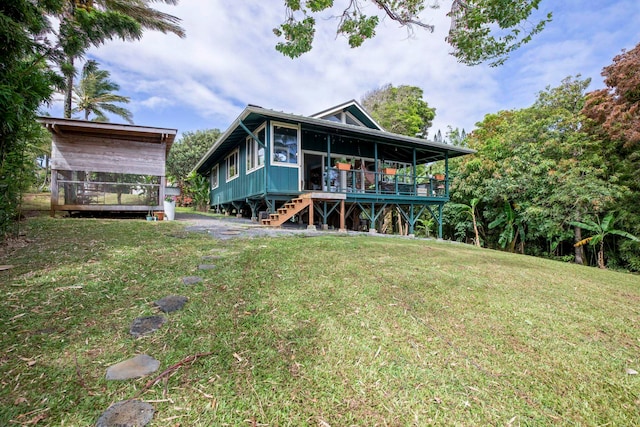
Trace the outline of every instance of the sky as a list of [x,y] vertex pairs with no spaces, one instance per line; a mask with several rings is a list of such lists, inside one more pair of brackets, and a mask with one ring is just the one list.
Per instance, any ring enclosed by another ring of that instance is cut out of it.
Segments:
[[[441,130],[444,135],[449,126],[471,132],[486,114],[527,107],[533,103],[538,93],[548,87],[557,87],[565,77],[579,75],[593,79],[589,91],[604,87],[601,71],[624,49],[629,50],[640,42],[640,3],[636,0],[541,0],[538,15],[553,12],[553,21],[529,43],[518,50],[500,67],[462,65],[450,53],[450,46],[444,41],[451,23],[446,16],[452,0],[440,0],[440,9],[427,9],[421,16],[423,21],[436,27],[433,33],[417,28],[410,32],[388,18],[382,19],[375,38],[354,49],[350,48],[345,38],[336,34],[337,22],[329,10],[318,18],[313,50],[296,59],[287,58],[274,49],[278,40],[273,31],[285,18],[284,0],[181,0],[177,7],[155,3],[157,8],[180,18],[187,35],[183,40],[174,35],[148,31],[139,42],[111,41],[88,52],[87,58],[98,60],[101,68],[110,71],[112,80],[120,85],[120,94],[132,98],[126,107],[132,111],[135,124],[178,129],[179,133],[216,128],[224,131],[248,104],[295,114],[310,115],[352,99],[360,101],[367,92],[386,84],[419,86],[424,92],[424,100],[437,111],[429,137]],[[57,99],[47,110],[51,115],[62,117],[62,101]],[[334,13],[347,4],[347,0],[336,0]],[[368,5],[364,12],[379,13],[376,7]],[[111,117],[113,123],[124,123],[121,118]]]

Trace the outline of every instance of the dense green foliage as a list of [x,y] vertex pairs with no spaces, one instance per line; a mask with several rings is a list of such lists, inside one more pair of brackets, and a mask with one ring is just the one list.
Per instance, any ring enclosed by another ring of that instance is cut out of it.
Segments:
[[404,85],[395,87],[390,83],[365,94],[361,101],[362,105],[371,115],[386,131],[409,136],[426,138],[435,116],[435,108],[431,108],[423,98],[423,90],[419,87]]
[[[453,201],[468,204],[470,200],[479,199],[477,206],[479,228],[483,233],[481,240],[488,246],[537,255],[574,259],[579,263],[588,262],[583,256],[583,246],[573,244],[583,240],[581,224],[594,224],[609,211],[625,212],[635,209],[628,201],[640,195],[634,188],[634,180],[620,164],[624,164],[620,151],[612,149],[611,142],[591,131],[582,112],[588,80],[567,78],[557,88],[548,88],[540,93],[536,102],[530,108],[487,115],[465,142],[479,153],[451,162],[453,180],[451,190]],[[640,254],[640,246],[632,240],[624,243],[614,240],[608,254],[611,264],[635,270],[640,266],[634,261]],[[467,217],[448,206],[446,235],[461,240],[471,240],[473,233],[472,225]],[[596,251],[594,247],[590,264],[596,264]],[[630,226],[627,231],[637,235],[637,230]],[[620,222],[625,228],[631,224]]]
[[166,170],[168,178],[177,183],[184,182],[191,171],[218,139],[221,133],[219,129],[211,129],[207,130],[200,130],[193,132],[185,132],[172,146],[166,165]]
[[[524,44],[529,42],[534,35],[540,32],[551,18],[551,14],[537,22],[529,23],[541,0],[454,0],[448,15],[451,19],[451,27],[447,40],[453,49],[452,54],[462,63],[473,65],[486,61],[491,61],[491,65],[499,65],[505,61],[510,53]],[[380,20],[378,15],[366,16],[364,6],[370,3],[380,10],[382,15],[389,18],[410,29],[415,26],[429,31],[435,30],[421,15],[426,9],[439,9],[439,2],[430,0],[352,0],[343,3],[336,34],[345,35],[351,47],[358,47],[366,40],[375,36],[375,30]],[[334,6],[334,0],[284,0],[286,8],[286,18],[284,23],[274,29],[274,33],[285,40],[277,44],[276,49],[284,54],[293,58],[311,50],[316,28],[316,16]]]
[[73,99],[76,105],[72,112],[82,112],[85,120],[89,120],[91,113],[95,116],[92,121],[107,122],[110,120],[105,113],[110,113],[122,117],[129,123],[133,123],[131,112],[127,109],[113,103],[129,103],[131,98],[113,93],[120,89],[119,85],[109,79],[110,75],[109,71],[99,69],[96,61],[92,60],[88,60],[83,67],[81,78],[80,82],[73,88]]
[[2,61],[0,68],[0,240],[4,237],[10,229],[16,216],[21,193],[30,182],[27,178],[33,168],[29,163],[30,139],[39,132],[35,128],[35,112],[41,103],[49,99],[54,88],[61,81],[45,66],[50,47],[38,36],[49,27],[45,15],[57,6],[56,1],[39,1],[15,0],[0,3],[0,57]]
[[168,178],[176,184],[181,190],[181,195],[177,204],[184,206],[190,205],[199,210],[206,210],[209,203],[209,184],[206,178],[195,175],[191,173],[196,164],[200,161],[221,135],[219,129],[211,129],[209,130],[201,130],[194,132],[186,132],[173,145],[166,163],[166,169]]

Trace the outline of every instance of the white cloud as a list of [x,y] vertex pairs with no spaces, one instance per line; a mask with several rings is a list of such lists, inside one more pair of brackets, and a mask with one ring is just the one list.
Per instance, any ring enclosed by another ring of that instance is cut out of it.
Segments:
[[[387,83],[421,86],[429,105],[438,109],[433,131],[445,131],[448,124],[468,130],[487,113],[529,105],[545,86],[558,84],[562,78],[579,73],[596,78],[600,72],[623,47],[630,48],[640,39],[640,10],[634,0],[617,0],[604,7],[600,1],[569,0],[544,6],[555,8],[554,22],[501,68],[484,66],[470,67],[459,64],[449,54],[450,47],[444,42],[450,22],[445,15],[451,1],[443,1],[441,10],[425,10],[425,19],[437,28],[433,34],[418,28],[410,38],[407,31],[388,19],[382,21],[375,38],[356,49],[349,48],[345,39],[335,35],[337,21],[328,14],[318,20],[314,50],[293,61],[274,50],[277,40],[272,31],[284,18],[283,1],[267,2],[240,2],[232,6],[221,0],[185,1],[174,7],[158,4],[159,8],[182,18],[187,38],[148,32],[140,42],[128,43],[114,41],[90,52],[121,86],[121,93],[131,97],[136,111],[136,123],[145,124],[152,120],[167,120],[171,122],[151,124],[178,128],[185,131],[217,127],[224,130],[248,103],[294,113],[311,114],[350,99],[360,99],[367,91]],[[158,118],[158,107],[173,114]]]

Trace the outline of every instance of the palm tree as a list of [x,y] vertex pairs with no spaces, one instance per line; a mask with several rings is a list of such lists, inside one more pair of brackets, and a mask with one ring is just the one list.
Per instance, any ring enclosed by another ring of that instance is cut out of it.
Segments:
[[61,71],[65,77],[65,96],[64,113],[67,118],[71,117],[73,84],[75,73],[74,63],[76,59],[82,57],[89,47],[98,46],[116,37],[126,40],[137,40],[141,38],[145,29],[160,31],[164,33],[172,32],[180,37],[185,37],[184,29],[179,25],[180,19],[174,16],[156,10],[150,7],[150,3],[160,2],[171,5],[177,4],[179,0],[65,0],[57,16],[60,23],[58,34],[59,45],[62,50],[62,56],[60,60]]
[[597,222],[590,220],[586,220],[583,222],[571,222],[570,224],[575,227],[579,227],[595,233],[595,234],[574,244],[575,247],[583,246],[588,243],[593,246],[599,245],[597,259],[598,267],[603,269],[606,268],[604,257],[604,240],[607,235],[611,234],[616,235],[630,239],[636,242],[640,242],[639,238],[627,232],[613,228],[615,220],[613,212],[609,212],[600,223],[599,217]]
[[129,123],[133,123],[131,112],[125,108],[120,106],[114,105],[114,103],[129,103],[130,99],[129,97],[118,95],[114,93],[120,89],[119,85],[109,79],[110,75],[108,71],[99,69],[97,61],[90,60],[85,63],[82,72],[82,77],[78,85],[74,86],[73,91],[73,100],[77,106],[71,111],[75,113],[80,112],[84,112],[84,120],[88,120],[91,114],[95,115],[93,121],[108,122],[109,120],[105,113],[114,114],[123,118]]

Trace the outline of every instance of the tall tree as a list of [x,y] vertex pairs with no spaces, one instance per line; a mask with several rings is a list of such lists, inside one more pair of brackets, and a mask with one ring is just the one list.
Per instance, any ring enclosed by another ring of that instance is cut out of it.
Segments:
[[[453,48],[452,54],[462,63],[473,65],[486,61],[491,61],[491,65],[499,65],[516,49],[529,42],[534,35],[540,32],[551,19],[551,13],[533,23],[529,23],[541,0],[454,0],[448,15],[451,19],[451,25],[447,41]],[[380,15],[391,19],[410,30],[417,27],[433,32],[434,27],[420,17],[428,9],[439,9],[438,0],[350,0],[343,2],[339,10],[337,34],[347,37],[350,47],[358,47],[366,40],[375,36],[375,30],[381,18],[377,15],[368,16],[364,12],[366,4],[372,4],[380,10]],[[311,50],[315,32],[316,18],[320,13],[334,7],[334,0],[284,0],[286,11],[286,20],[273,32],[285,40],[277,44],[276,49],[284,54],[293,58]]]
[[511,216],[519,221],[526,234],[527,245],[533,253],[548,252],[549,248],[563,242],[567,247],[575,232],[579,233],[580,227],[569,228],[569,221],[580,221],[588,215],[597,215],[607,209],[625,190],[613,177],[603,159],[603,150],[599,140],[584,131],[584,117],[580,114],[589,80],[567,78],[557,88],[548,88],[539,94],[536,103],[528,108],[487,115],[474,132],[466,138],[470,146],[479,152],[451,163],[454,173],[451,192],[455,201],[463,201],[478,197],[482,208],[479,213],[499,234],[487,235],[488,245],[511,244],[517,233],[503,234]]
[[[627,188],[623,196],[616,200],[616,205],[611,210],[617,211],[617,219],[621,227],[636,235],[640,235],[640,181],[638,177],[640,173],[640,45],[615,57],[612,64],[604,68],[602,73],[607,88],[589,93],[582,113],[592,120],[586,123],[588,131],[600,137],[604,155],[604,161],[611,172],[611,180]],[[619,242],[617,254],[609,254],[609,264],[614,262],[630,266],[640,272],[640,245],[630,240]]]
[[4,238],[11,229],[17,214],[21,194],[27,181],[26,177],[31,167],[29,154],[29,141],[40,126],[35,123],[36,111],[42,102],[49,100],[54,87],[61,84],[60,80],[45,64],[51,48],[41,35],[49,30],[49,24],[44,15],[55,11],[55,4],[49,1],[22,0],[0,1],[0,101],[0,239]]
[[365,94],[361,101],[363,106],[379,124],[389,132],[411,136],[427,137],[429,129],[435,116],[435,108],[429,107],[427,102],[423,100],[423,91],[419,87],[404,85],[395,87],[390,83]]
[[75,68],[74,63],[80,57],[92,46],[99,46],[108,40],[118,37],[124,40],[137,40],[141,38],[145,29],[160,31],[164,33],[171,32],[181,37],[185,36],[184,30],[179,26],[180,19],[176,17],[154,9],[150,7],[150,3],[159,2],[172,5],[177,4],[178,0],[62,0],[63,5],[56,14],[60,23],[58,34],[59,44],[63,53],[60,63],[60,67],[66,81],[65,88],[65,102],[64,109],[65,117],[71,117],[72,103],[72,93]]
[[84,120],[88,120],[91,114],[95,115],[92,121],[107,122],[110,120],[105,113],[110,113],[121,117],[130,123],[133,123],[131,111],[113,103],[129,103],[131,98],[113,93],[120,89],[119,85],[109,79],[110,75],[108,71],[99,69],[97,61],[89,60],[84,65],[80,82],[74,86],[73,95],[73,99],[76,105],[72,112],[82,112],[84,116]]
[[599,124],[612,140],[619,140],[624,142],[626,149],[640,144],[640,42],[636,47],[615,57],[612,64],[604,68],[602,72],[607,88],[594,91],[588,94],[584,112],[589,117]]
[[180,185],[184,184],[189,174],[199,161],[213,145],[217,140],[221,133],[219,129],[212,129],[208,130],[200,130],[193,132],[185,132],[173,145],[166,163],[167,175],[173,179]]

